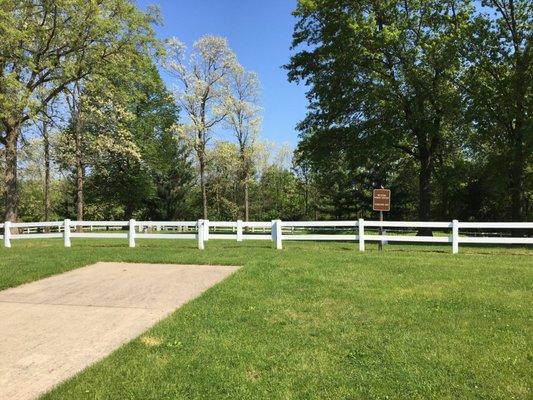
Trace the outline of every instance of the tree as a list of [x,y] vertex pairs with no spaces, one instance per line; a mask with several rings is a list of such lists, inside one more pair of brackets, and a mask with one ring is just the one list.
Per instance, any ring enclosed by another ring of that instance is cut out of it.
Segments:
[[309,161],[297,151],[294,153],[294,163],[293,170],[298,182],[300,189],[304,197],[304,202],[303,217],[308,220],[318,220],[316,203],[317,199],[317,188],[315,176],[313,169]]
[[51,140],[50,129],[53,123],[51,112],[52,104],[48,103],[40,114],[38,124],[40,123],[39,129],[43,142],[43,150],[44,182],[43,187],[44,197],[43,201],[44,205],[44,210],[43,221],[50,221],[50,206],[51,208],[50,199],[51,175],[51,166],[52,162],[51,157]]
[[5,146],[6,169],[5,174],[5,220],[16,220],[18,199],[17,182],[17,147],[23,124],[39,113],[69,85],[98,72],[99,68],[123,54],[147,49],[153,42],[152,17],[139,11],[129,0],[103,0],[99,1],[71,0],[50,1],[40,0],[4,0],[0,6],[0,30],[2,37],[0,44],[0,143]]
[[[418,172],[418,219],[431,220],[432,176],[435,165],[435,157],[448,137],[456,133],[455,126],[461,117],[461,97],[454,83],[461,71],[461,43],[470,13],[467,1],[448,0],[409,1],[301,0],[294,14],[298,18],[293,37],[293,47],[306,46],[292,57],[288,68],[290,81],[303,81],[310,86],[308,97],[310,103],[308,116],[299,126],[308,151],[319,157],[325,157],[329,150],[324,148],[329,146],[347,154],[356,149],[371,158],[381,153],[393,156],[391,163],[406,156],[415,159]],[[367,162],[359,160],[352,168],[366,166]]]
[[[164,220],[188,217],[192,214],[182,206],[188,200],[188,191],[193,178],[189,149],[177,137],[177,127],[178,111],[172,95],[166,88],[155,65],[149,57],[138,57],[122,65],[109,64],[99,75],[86,80],[80,94],[76,96],[77,109],[72,113],[69,125],[61,134],[60,159],[63,167],[73,178],[77,193],[82,187],[82,196],[75,194],[76,202],[81,198],[83,213],[91,218],[117,218],[125,220],[135,217]],[[82,129],[76,130],[75,118],[82,120]],[[82,183],[78,185],[80,174]],[[79,141],[75,139],[79,132]]]
[[146,200],[144,211],[145,218],[164,221],[179,220],[189,220],[197,217],[194,201],[195,172],[190,159],[190,151],[176,136],[173,130],[164,129],[157,133],[152,155],[148,157],[150,172],[155,190],[155,195]]
[[[190,158],[192,152],[177,135],[179,114],[179,110],[175,103],[172,93],[166,88],[155,65],[151,65],[139,74],[145,77],[135,83],[141,95],[131,103],[130,108],[133,112],[134,118],[129,125],[135,141],[140,149],[141,162],[129,171],[130,175],[134,176],[144,169],[147,173],[149,184],[153,191],[150,195],[142,198],[138,205],[147,219],[174,220],[182,218],[190,218],[192,213],[186,205],[188,201],[189,192],[195,180],[194,171]],[[128,205],[128,195],[122,201]]]
[[[66,87],[64,91],[70,114],[70,125],[67,131],[68,135],[64,143],[66,146],[73,145],[73,157],[75,164],[76,202],[76,216],[78,221],[84,221],[84,193],[85,163],[85,158],[90,144],[85,136],[84,117],[85,112],[83,111],[84,100],[82,96],[82,85],[80,80]],[[78,225],[78,230],[81,231],[82,227]]]
[[486,0],[481,2],[488,12],[477,15],[472,26],[466,54],[470,66],[464,78],[464,85],[469,101],[468,114],[475,127],[474,145],[480,164],[488,153],[493,163],[491,170],[498,172],[504,167],[506,172],[502,177],[506,183],[498,197],[508,199],[509,207],[503,211],[510,215],[513,221],[524,221],[528,217],[527,208],[533,194],[531,172],[528,168],[532,161],[533,125],[531,116],[533,112],[533,71],[532,40],[533,9],[529,0]]
[[179,84],[176,95],[179,106],[187,116],[187,122],[182,127],[183,131],[194,149],[199,164],[202,199],[203,217],[208,218],[208,206],[206,176],[207,158],[207,147],[212,138],[213,130],[228,115],[225,106],[226,102],[228,77],[232,71],[239,67],[234,53],[230,50],[226,39],[214,36],[204,36],[194,43],[192,53],[188,61],[185,60],[185,45],[175,38],[167,41],[167,48],[168,54],[164,64],[166,68],[177,80]]
[[[133,113],[129,110],[127,102],[132,100],[136,94],[133,90],[128,93],[122,88],[116,86],[109,80],[110,76],[100,76],[99,78],[85,81],[83,87],[77,82],[67,97],[71,116],[68,127],[60,135],[58,156],[63,168],[73,170],[76,193],[76,216],[78,221],[84,220],[85,211],[85,183],[88,169],[93,173],[107,174],[111,179],[119,179],[118,171],[112,172],[113,162],[119,159],[123,160],[126,164],[138,162],[141,156],[137,145],[129,128],[129,124],[134,117]],[[120,191],[120,187],[116,186],[107,197],[117,196]],[[134,190],[127,194],[133,198]]]
[[232,131],[237,141],[239,151],[240,167],[241,172],[239,177],[243,191],[243,195],[244,217],[245,221],[249,221],[249,194],[250,174],[252,173],[253,153],[255,141],[260,128],[261,119],[258,105],[259,89],[259,83],[256,73],[245,71],[241,66],[233,70],[229,78],[229,87],[231,92],[227,97],[227,102],[226,106],[227,114],[226,122],[228,126]]
[[[113,77],[113,95],[114,114],[120,109],[127,111],[127,117],[123,121],[116,119],[115,126],[123,123],[128,139],[121,142],[113,141],[114,145],[112,151],[100,152],[93,162],[89,179],[92,195],[98,203],[107,203],[120,206],[124,213],[120,216],[125,220],[132,218],[135,213],[143,215],[146,208],[150,208],[164,218],[175,218],[179,215],[179,201],[184,199],[184,190],[192,180],[190,164],[188,160],[189,153],[183,144],[176,137],[178,111],[172,95],[165,87],[155,66],[148,58],[145,63],[132,68],[131,72]],[[110,123],[106,118],[104,125],[96,119],[96,130],[102,132]],[[112,132],[111,138],[126,137],[126,133]],[[88,121],[93,121],[95,114],[91,112]],[[104,116],[111,112],[106,107]],[[145,215],[150,220],[153,215]]]
[[[86,201],[86,181],[88,170],[93,176],[99,176],[109,191],[112,187],[111,181],[116,180],[117,186],[104,196],[102,200],[110,200],[119,196],[125,197],[121,192],[122,185],[126,184],[125,177],[121,173],[126,166],[138,163],[141,157],[139,149],[131,132],[130,125],[135,116],[129,108],[130,103],[134,102],[139,93],[130,85],[122,85],[129,77],[132,67],[122,69],[125,75],[123,78],[114,73],[108,73],[102,74],[90,80],[84,80],[83,84],[76,82],[66,96],[70,114],[70,120],[67,128],[61,135],[60,158],[64,168],[73,171],[76,193],[76,216],[78,221],[84,220]],[[132,187],[128,193],[129,198],[134,199],[136,185]]]
[[[42,135],[22,139],[21,141],[18,160],[19,166],[18,176],[19,180],[20,200],[19,207],[21,220],[26,221],[41,221],[52,220],[58,218],[57,207],[62,194],[58,187],[59,185],[57,171],[52,162],[52,154],[50,154],[50,164],[43,163],[43,151],[45,139]],[[54,140],[54,135],[51,134],[49,138],[52,144]],[[37,122],[35,128],[36,133],[41,123]],[[46,185],[48,179],[48,189]],[[49,229],[44,228],[45,232]]]
[[270,164],[259,179],[255,188],[253,195],[257,209],[256,213],[260,216],[261,220],[283,219],[288,220],[301,220],[303,209],[303,198],[302,194],[299,190],[298,183],[295,176],[289,169],[282,168],[278,165]]
[[239,149],[235,144],[225,141],[217,141],[209,151],[209,157],[210,161],[207,177],[209,184],[211,194],[209,204],[213,218],[224,220],[234,220],[239,218],[239,191],[241,170]]
[[298,180],[291,168],[291,150],[287,144],[278,145],[268,141],[258,141],[255,145],[253,156],[256,171],[254,184],[250,188],[250,204],[251,212],[260,220],[284,219],[289,220],[300,220],[303,216],[305,196],[300,190]]

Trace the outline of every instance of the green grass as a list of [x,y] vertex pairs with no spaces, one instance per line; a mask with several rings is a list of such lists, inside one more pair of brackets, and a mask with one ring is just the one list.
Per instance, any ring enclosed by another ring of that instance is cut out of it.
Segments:
[[284,251],[275,251],[269,242],[249,242],[209,241],[204,252],[197,251],[194,241],[139,241],[136,249],[128,249],[125,241],[73,240],[73,248],[63,249],[61,241],[14,241],[12,250],[0,248],[0,287],[4,288],[99,261],[141,261],[173,263],[208,263],[244,265],[239,271],[182,308],[135,340],[46,395],[44,399],[340,399],[531,399],[533,368],[532,342],[533,252],[531,248],[461,247],[459,255],[452,255],[450,246],[387,246],[384,252],[376,252],[376,245],[367,245],[368,252],[358,253],[356,243],[284,243]]

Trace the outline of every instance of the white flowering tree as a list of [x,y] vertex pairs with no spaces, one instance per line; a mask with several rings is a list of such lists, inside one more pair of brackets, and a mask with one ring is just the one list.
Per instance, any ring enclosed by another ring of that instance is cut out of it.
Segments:
[[231,51],[225,38],[207,35],[202,37],[194,43],[190,56],[186,58],[186,46],[176,38],[167,40],[167,57],[164,64],[166,68],[176,79],[176,98],[179,105],[186,117],[186,122],[180,127],[184,137],[188,140],[195,152],[199,166],[203,208],[203,217],[207,218],[208,214],[206,182],[206,170],[208,159],[206,150],[214,132],[214,128],[224,120],[228,113],[226,107],[228,103],[228,97],[231,93],[228,89],[228,80],[232,73],[240,67],[237,61],[235,54]]
[[[84,197],[84,183],[88,166],[94,170],[98,166],[107,166],[114,155],[120,154],[126,159],[136,162],[140,161],[141,155],[129,128],[134,116],[128,108],[128,102],[132,102],[137,94],[133,91],[126,92],[110,84],[108,80],[101,77],[91,81],[82,83],[78,82],[67,87],[65,91],[65,99],[68,106],[70,117],[69,125],[62,133],[59,138],[58,149],[58,158],[63,167],[67,168],[71,167],[75,172],[76,200],[76,214],[78,222],[83,220],[85,204]],[[105,170],[99,167],[99,171]]]
[[99,73],[101,69],[125,56],[150,53],[155,41],[151,26],[154,21],[154,16],[141,12],[130,0],[102,0],[96,1],[74,0],[51,1],[47,0],[1,0],[0,8],[0,146],[4,149],[5,163],[4,186],[5,220],[16,221],[18,217],[17,157],[19,144],[24,126],[45,110],[47,105],[58,98],[68,86]]
[[229,80],[229,88],[230,92],[226,97],[227,101],[226,106],[227,117],[225,121],[226,125],[231,129],[237,141],[239,153],[240,165],[240,181],[243,192],[244,217],[247,222],[249,219],[249,187],[253,165],[253,155],[256,139],[260,130],[261,120],[261,110],[259,105],[260,84],[256,74],[240,67],[234,69],[230,75]]

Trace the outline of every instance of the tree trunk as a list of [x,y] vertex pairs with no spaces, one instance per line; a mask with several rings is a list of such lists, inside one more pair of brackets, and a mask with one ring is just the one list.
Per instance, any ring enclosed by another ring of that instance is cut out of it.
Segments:
[[250,169],[246,155],[246,145],[243,141],[239,140],[240,163],[241,163],[240,179],[241,179],[240,185],[242,186],[243,192],[244,219],[247,223],[249,220],[249,183],[248,185],[249,171]]
[[512,157],[510,161],[510,166],[509,187],[511,199],[511,216],[513,222],[525,222],[525,205],[523,193],[525,162],[525,153],[524,155],[525,144],[522,139],[522,134],[521,127],[517,128],[512,136],[513,140]]
[[509,185],[509,189],[511,193],[511,217],[514,222],[524,222],[524,210],[523,191],[524,173],[522,153],[521,149],[517,150],[515,149],[513,160],[511,162]]
[[18,218],[18,196],[17,173],[17,145],[21,130],[20,125],[17,125],[12,127],[6,127],[5,161],[6,161],[5,170],[5,221],[17,222]]
[[531,86],[527,84],[529,74],[528,73],[531,59],[530,54],[530,41],[528,40],[524,48],[522,48],[519,37],[522,36],[515,31],[520,24],[515,13],[513,2],[509,4],[511,9],[510,18],[510,31],[514,49],[512,62],[513,74],[514,72],[511,96],[513,103],[511,118],[508,122],[511,129],[507,129],[511,140],[511,152],[509,186],[511,198],[511,216],[513,222],[524,222],[527,218],[526,210],[525,181],[525,173],[527,165],[526,157],[529,155],[528,143],[527,139],[531,125],[527,120],[532,116],[528,115],[528,93]]
[[[50,147],[48,127],[48,122],[43,120],[43,125],[42,129],[44,150],[44,166],[45,170],[44,189],[44,220],[49,222],[50,216],[50,195],[49,197],[50,189]],[[49,232],[50,228],[45,228],[45,232]]]
[[[431,156],[427,150],[428,149],[420,149],[420,155],[419,160],[420,164],[419,181],[419,221],[430,221],[431,217],[431,168],[432,170]],[[431,236],[432,232],[431,228],[419,228],[417,235],[420,236]]]
[[249,187],[247,179],[247,177],[244,183],[244,196],[245,216],[245,221],[248,222],[249,220]]
[[[76,199],[77,221],[83,221],[84,215],[84,165],[83,160],[82,137],[82,133],[80,117],[79,112],[76,112],[74,124],[75,134],[75,147],[76,169]],[[82,232],[82,226],[77,227],[78,232]]]
[[132,201],[126,204],[126,205],[124,213],[124,219],[125,221],[129,221],[133,216],[134,210],[135,212],[135,207]]
[[207,199],[207,194],[205,178],[205,166],[206,168],[205,156],[201,153],[199,158],[200,170],[200,179],[202,196],[203,212],[203,218],[206,219],[208,218]]
[[244,215],[244,220],[249,222],[249,186],[248,182],[249,168],[244,146],[241,145],[241,150],[240,148],[241,155],[242,171],[241,175],[243,191]]
[[308,187],[307,182],[304,182],[304,214],[305,218],[307,218],[308,212],[308,196],[309,198]]

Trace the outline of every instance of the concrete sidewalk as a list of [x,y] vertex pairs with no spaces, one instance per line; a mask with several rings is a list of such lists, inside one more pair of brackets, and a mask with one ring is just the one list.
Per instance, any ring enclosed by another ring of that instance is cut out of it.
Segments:
[[98,263],[89,266],[0,292],[0,399],[20,400],[36,398],[54,386],[110,353],[122,344],[134,338],[181,305],[196,297],[208,288],[226,277],[239,268],[231,266],[166,265],[158,264]]

